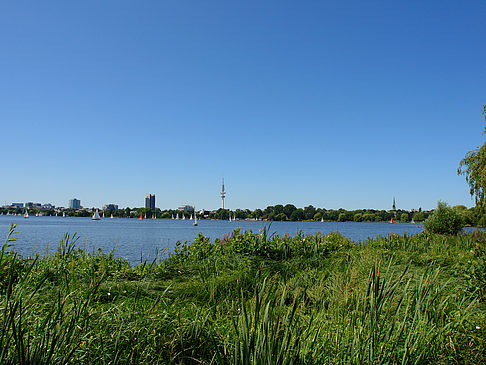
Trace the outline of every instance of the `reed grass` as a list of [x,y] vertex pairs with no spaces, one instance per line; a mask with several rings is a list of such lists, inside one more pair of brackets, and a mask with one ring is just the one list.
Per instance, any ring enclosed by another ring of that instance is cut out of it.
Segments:
[[77,236],[66,234],[55,253],[49,256],[21,257],[15,251],[16,226],[11,226],[0,254],[0,364],[84,363],[89,364],[165,363],[170,364],[439,364],[457,363],[476,364],[486,361],[485,329],[486,325],[486,234],[479,232],[457,236],[446,236],[424,233],[414,236],[391,235],[361,242],[352,242],[337,233],[306,235],[299,231],[295,237],[272,235],[268,228],[260,232],[242,232],[238,230],[213,242],[200,234],[193,242],[182,243],[165,259],[132,266],[112,253],[90,252],[78,248]]

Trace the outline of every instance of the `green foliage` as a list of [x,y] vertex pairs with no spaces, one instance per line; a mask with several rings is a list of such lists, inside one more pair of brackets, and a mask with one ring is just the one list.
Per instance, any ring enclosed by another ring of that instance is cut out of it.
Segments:
[[[481,147],[467,152],[466,156],[461,160],[457,171],[458,175],[465,175],[468,184],[470,188],[470,194],[475,197],[476,205],[481,207],[484,210],[486,202],[485,199],[486,195],[486,142]],[[486,121],[486,103],[482,110]],[[484,135],[486,132],[486,126],[483,133]]]
[[403,223],[409,222],[409,215],[406,213],[401,213],[400,216],[400,222],[405,222]]
[[485,329],[486,324],[485,279],[486,234],[482,232],[456,236],[446,236],[425,232],[415,236],[392,235],[353,243],[338,233],[307,235],[299,231],[294,237],[273,235],[270,225],[258,232],[237,231],[213,242],[201,234],[192,242],[182,243],[165,259],[132,267],[124,260],[102,252],[90,253],[77,248],[76,236],[66,235],[55,253],[46,257],[20,258],[12,249],[15,226],[11,229],[0,257],[2,288],[0,292],[0,363],[97,363],[250,364],[370,364],[397,363],[408,364],[483,363],[486,359]]
[[425,222],[425,229],[431,232],[441,234],[457,235],[461,231],[464,226],[464,223],[462,215],[452,208],[447,205],[447,203],[439,201],[436,210],[429,216]]

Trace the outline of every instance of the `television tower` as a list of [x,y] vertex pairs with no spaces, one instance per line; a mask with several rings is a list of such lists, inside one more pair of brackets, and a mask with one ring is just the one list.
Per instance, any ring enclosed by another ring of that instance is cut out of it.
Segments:
[[224,182],[224,176],[222,179],[222,190],[220,194],[221,194],[222,202],[222,209],[224,209],[224,202],[226,191],[225,193]]

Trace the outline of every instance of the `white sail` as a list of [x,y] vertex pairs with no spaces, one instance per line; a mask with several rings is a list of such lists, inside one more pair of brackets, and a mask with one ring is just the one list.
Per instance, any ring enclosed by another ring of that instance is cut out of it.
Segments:
[[190,220],[194,219],[193,218],[192,213],[190,216]]
[[27,209],[24,214],[24,218],[29,218],[29,215]]
[[63,217],[65,217],[65,212],[63,212]]
[[179,218],[178,212],[176,215],[176,220],[180,219]]
[[103,210],[102,218],[105,218],[105,214]]
[[174,215],[172,213],[171,217],[172,221],[174,219]]
[[182,216],[182,220],[185,220],[185,217],[183,213]]
[[[193,206],[194,216],[194,220],[192,224],[193,226],[197,226],[198,224],[197,218],[197,214],[196,211],[195,206]],[[191,218],[192,220],[192,216],[191,214]]]
[[113,214],[111,214],[110,219],[113,219],[113,217],[114,219]]
[[97,208],[96,210],[93,216],[92,215],[92,220],[99,220],[101,219]]

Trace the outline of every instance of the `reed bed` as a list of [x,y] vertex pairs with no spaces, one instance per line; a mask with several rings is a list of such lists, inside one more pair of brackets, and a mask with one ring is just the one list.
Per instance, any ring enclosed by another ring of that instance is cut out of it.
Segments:
[[133,266],[109,253],[85,251],[77,247],[77,236],[66,234],[56,253],[49,256],[22,258],[15,251],[16,226],[12,226],[0,254],[0,364],[46,364],[50,363],[125,364],[139,363],[186,364],[441,364],[457,363],[477,364],[486,362],[486,234],[481,232],[456,236],[445,236],[423,233],[416,236],[391,235],[354,243],[337,233],[309,235],[299,233],[293,237],[272,235],[269,227],[260,232],[235,232],[213,242],[200,234],[193,242],[182,243],[165,259]]

